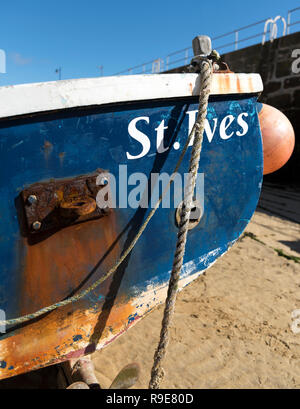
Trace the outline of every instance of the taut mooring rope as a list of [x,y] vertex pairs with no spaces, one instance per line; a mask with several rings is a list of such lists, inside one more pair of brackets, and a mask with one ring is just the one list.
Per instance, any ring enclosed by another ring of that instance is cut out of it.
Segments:
[[[163,198],[167,192],[182,162],[190,142],[195,134],[199,134],[199,129],[204,127],[204,123],[207,107],[207,101],[205,111],[203,108],[205,100],[208,99],[209,92],[205,94],[205,98],[203,98],[203,80],[202,82],[199,101],[199,112],[195,123],[189,135],[173,173],[165,189],[159,198],[155,206],[151,211],[140,228],[137,234],[129,246],[117,261],[113,267],[94,283],[86,289],[71,297],[43,308],[33,313],[12,319],[6,320],[0,320],[0,325],[3,326],[15,325],[24,323],[34,319],[42,315],[50,312],[60,307],[68,305],[81,299],[91,292],[112,275],[122,263],[135,246],[151,219],[157,210]],[[205,75],[207,78],[208,72],[210,78],[211,71],[211,62],[208,60],[204,60],[200,76]],[[195,136],[194,144],[195,145],[197,139]],[[192,151],[194,152],[194,146]],[[201,126],[201,121],[203,122]]]
[[176,250],[174,256],[173,266],[170,278],[160,336],[160,340],[154,356],[154,362],[151,373],[151,379],[149,385],[149,389],[158,389],[164,377],[164,371],[162,367],[162,362],[166,354],[169,337],[169,329],[174,311],[179,281],[185,250],[191,210],[199,163],[202,147],[204,129],[212,78],[212,66],[210,60],[203,60],[201,68],[200,75],[201,87],[200,85],[199,110],[195,125],[195,134],[189,169],[189,181],[185,195],[182,208],[180,224],[177,239]]

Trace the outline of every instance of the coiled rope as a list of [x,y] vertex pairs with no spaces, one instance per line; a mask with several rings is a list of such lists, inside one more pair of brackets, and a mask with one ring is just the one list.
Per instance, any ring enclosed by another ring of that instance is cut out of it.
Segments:
[[[206,115],[209,92],[209,79],[211,78],[212,68],[211,62],[206,58],[202,64],[200,75],[202,80],[201,82],[199,102],[199,112],[195,123],[189,135],[176,166],[167,186],[159,198],[155,206],[151,211],[140,228],[137,234],[129,246],[124,252],[111,269],[106,272],[105,274],[86,289],[71,297],[43,308],[33,313],[16,318],[7,320],[0,320],[0,326],[7,326],[25,323],[39,317],[56,309],[70,304],[79,300],[90,293],[112,275],[122,263],[135,246],[151,219],[156,212],[163,198],[167,192],[182,162],[190,142],[195,134],[192,156],[194,165],[190,170],[192,169],[192,175],[196,175],[198,167],[198,162],[201,150],[202,140],[199,135],[203,135],[204,123]],[[188,226],[188,222],[190,213],[190,206],[187,213],[188,207],[182,206],[186,209],[182,212],[181,224],[178,237],[184,247],[187,233],[183,234],[183,221],[188,220],[184,225]],[[184,248],[180,247],[181,251],[177,248],[174,263],[177,259],[176,265],[181,269],[183,256],[184,252]],[[169,290],[172,289],[171,293],[176,292],[178,279],[174,281],[173,272],[170,281]],[[191,187],[191,192],[188,197],[192,196],[194,188]],[[171,308],[174,303],[174,301],[171,301]],[[170,316],[170,312],[165,315]],[[169,319],[165,320],[168,324]],[[163,345],[167,344],[164,340]],[[166,330],[162,331],[164,335]],[[195,176],[193,179],[195,184]],[[167,311],[171,310],[168,307]],[[174,296],[170,299],[173,300]],[[201,142],[199,146],[199,141]]]
[[195,135],[190,162],[189,173],[189,181],[185,195],[182,208],[180,224],[177,239],[176,249],[174,257],[173,266],[170,278],[161,331],[159,343],[154,356],[154,362],[151,373],[151,379],[149,385],[149,389],[158,389],[164,377],[164,371],[162,367],[162,362],[166,354],[169,337],[169,330],[172,317],[174,313],[176,298],[178,290],[178,285],[184,257],[190,216],[200,157],[202,149],[203,136],[205,121],[207,113],[208,101],[210,92],[212,75],[212,67],[210,61],[206,60],[202,62],[200,76],[201,74],[201,80],[199,104],[199,110],[195,125]]

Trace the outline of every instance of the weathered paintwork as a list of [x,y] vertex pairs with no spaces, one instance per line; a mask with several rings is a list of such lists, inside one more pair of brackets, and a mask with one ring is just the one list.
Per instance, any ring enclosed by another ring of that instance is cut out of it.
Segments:
[[[129,245],[148,214],[149,209],[115,208],[105,217],[66,227],[35,241],[20,229],[21,216],[19,193],[33,183],[93,173],[97,168],[107,169],[118,178],[119,164],[128,164],[128,175],[134,172],[143,172],[150,178],[151,173],[172,173],[182,150],[173,148],[175,140],[182,147],[188,135],[188,112],[198,109],[194,96],[171,101],[129,104],[91,110],[64,111],[0,123],[0,156],[1,160],[0,191],[0,308],[5,311],[7,319],[30,313],[74,294],[87,287],[107,271]],[[0,379],[89,353],[106,346],[164,299],[176,241],[175,209],[159,209],[134,249],[112,277],[83,299],[71,305],[58,309],[35,320],[7,330],[0,338]],[[256,96],[242,95],[233,97],[212,97],[208,108],[208,120],[212,128],[216,125],[216,131],[210,143],[205,133],[199,172],[203,172],[205,180],[204,214],[199,224],[189,233],[182,278],[180,286],[185,286],[205,270],[237,240],[249,221],[256,207],[260,192],[263,166],[261,137],[256,106]],[[138,156],[142,146],[128,134],[128,124],[137,117],[148,117],[150,122],[140,121],[138,129],[148,135],[152,148],[143,158],[128,161],[126,151]],[[241,126],[235,121],[226,129],[230,137],[222,140],[219,129],[221,120],[230,115],[236,118],[242,113],[247,113],[248,132],[241,136]],[[156,153],[156,130],[163,119],[166,128],[163,147],[171,147],[163,153]],[[181,172],[188,172],[189,153],[181,166]]]

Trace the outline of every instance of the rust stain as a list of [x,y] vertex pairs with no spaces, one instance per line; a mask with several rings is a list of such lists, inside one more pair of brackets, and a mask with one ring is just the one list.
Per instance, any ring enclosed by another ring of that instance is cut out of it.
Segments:
[[[21,285],[20,315],[35,311],[45,306],[69,296],[72,291],[77,289],[87,277],[92,268],[103,258],[101,269],[97,269],[87,280],[80,290],[85,288],[95,281],[112,266],[120,253],[120,248],[118,244],[113,247],[108,256],[104,257],[109,247],[113,245],[117,235],[117,222],[115,214],[111,213],[107,218],[91,221],[64,229],[44,241],[31,246],[24,242],[27,252]],[[97,298],[100,293],[102,298],[109,292],[111,277],[92,293],[96,301],[92,309],[90,301],[83,299],[73,304],[60,308],[41,318],[25,325],[0,343],[1,359],[6,362],[5,368],[0,368],[0,380],[5,378],[66,360],[68,356],[91,352],[95,347],[91,339],[102,311],[103,302],[97,302]],[[135,308],[127,298],[118,296],[109,314],[105,329],[102,334],[93,334],[99,336],[98,343],[103,346],[110,340],[127,329],[129,325],[128,318],[135,312]]]
[[[61,309],[57,310],[35,323],[28,325],[21,331],[12,337],[5,339],[1,342],[1,358],[7,363],[6,368],[0,370],[0,380],[20,374],[25,372],[61,362],[71,358],[78,357],[88,353],[94,352],[96,346],[92,344],[89,338],[97,322],[101,309],[95,313],[95,311],[85,311],[82,309],[77,309],[73,312],[74,306],[68,306]],[[125,300],[118,299],[115,304],[112,310],[109,318],[107,330],[104,331],[99,340],[99,345],[104,346],[126,331],[133,323],[128,323],[128,317],[133,313],[135,309],[128,300],[126,305],[121,303]],[[74,343],[75,335],[81,340]],[[9,369],[13,366],[13,370]]]
[[253,83],[251,75],[249,78],[248,76],[248,80],[250,92],[253,92],[253,88],[254,90]]
[[50,142],[46,140],[45,139],[44,144],[42,148],[44,152],[45,158],[45,160],[49,160],[48,159],[50,155],[53,150],[53,144]]
[[59,156],[60,164],[62,167],[63,165],[63,164],[65,156],[65,152],[60,152],[58,156]]
[[[23,274],[23,280],[21,284],[21,303],[20,307],[22,315],[34,311],[58,301],[66,297],[86,279],[90,272],[103,256],[107,250],[113,243],[117,236],[116,218],[113,212],[109,215],[101,219],[90,221],[80,224],[67,227],[57,232],[44,240],[32,245],[28,245],[26,239],[24,244],[27,250],[26,254],[25,267]],[[105,270],[111,266],[119,250],[117,245],[112,252],[104,259],[101,267],[101,271],[97,270],[87,282],[95,281]]]
[[242,92],[241,87],[240,80],[238,76],[236,76],[236,85],[238,93],[241,93]]
[[219,95],[238,93],[250,93],[255,92],[256,87],[255,86],[255,79],[250,74],[244,75],[241,77],[237,74],[235,74],[228,70],[228,72],[218,72],[214,73],[212,83],[211,91],[214,95],[221,94]]
[[45,140],[43,148],[45,149],[43,150],[48,150],[53,148],[53,144],[50,142],[46,140]]
[[223,80],[222,82],[221,80],[221,82],[222,93],[226,93],[224,94],[230,93],[231,89],[230,79],[228,75],[224,75]]

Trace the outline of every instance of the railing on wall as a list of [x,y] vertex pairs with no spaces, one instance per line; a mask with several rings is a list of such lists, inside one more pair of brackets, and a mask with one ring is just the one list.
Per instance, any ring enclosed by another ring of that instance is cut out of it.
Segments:
[[[296,26],[300,24],[300,7],[298,7],[293,9],[288,12],[287,23],[287,34],[290,34],[292,29]],[[294,16],[297,20],[296,21],[292,21],[293,19]],[[296,13],[296,17],[295,15]]]
[[[255,23],[237,29],[213,38],[212,37],[213,46],[221,53],[233,51],[248,46],[259,43],[258,38],[263,45],[266,41],[273,41],[277,38],[292,33],[295,28],[297,30],[300,24],[300,7],[288,11],[287,18],[280,16],[259,21]],[[188,47],[169,54],[163,58],[160,58],[126,69],[114,75],[131,74],[141,74],[158,73],[170,70],[179,66],[187,65],[193,56],[193,52],[192,47]]]

